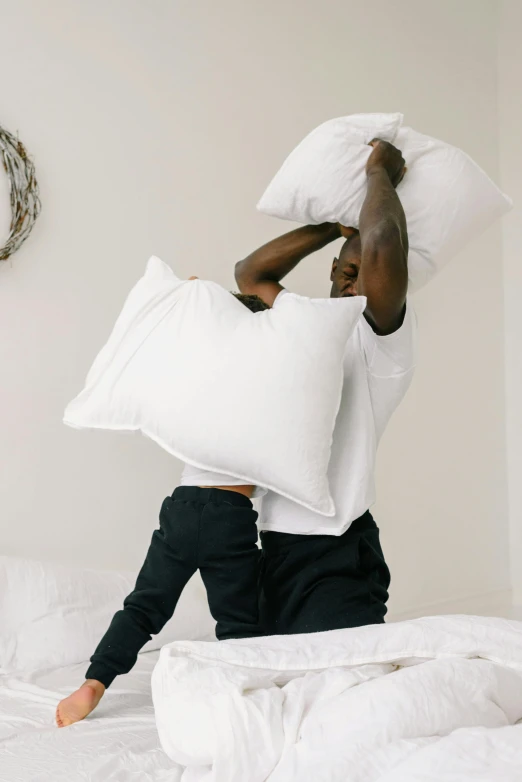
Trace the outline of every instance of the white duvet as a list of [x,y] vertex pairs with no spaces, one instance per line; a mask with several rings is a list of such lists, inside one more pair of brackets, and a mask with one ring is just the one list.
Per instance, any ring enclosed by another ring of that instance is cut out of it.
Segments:
[[163,648],[151,680],[160,742],[170,758],[185,767],[182,782],[429,782],[520,782],[522,778],[522,670],[522,623],[508,620],[459,616],[426,618],[401,623],[296,636],[278,636],[218,643],[176,642]]

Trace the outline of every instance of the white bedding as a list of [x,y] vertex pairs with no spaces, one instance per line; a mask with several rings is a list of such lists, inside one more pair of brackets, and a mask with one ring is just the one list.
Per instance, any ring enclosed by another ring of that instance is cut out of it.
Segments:
[[522,768],[522,622],[470,617],[434,617],[403,623],[318,634],[215,643],[178,642],[163,648],[153,679],[156,719],[165,754],[160,747],[150,692],[150,677],[158,658],[156,651],[141,655],[133,672],[116,680],[92,716],[70,728],[58,729],[53,722],[56,703],[82,681],[85,663],[39,674],[0,676],[0,782],[265,782],[499,782],[521,782]]
[[141,654],[132,673],[117,678],[94,713],[84,721],[59,730],[54,723],[55,708],[59,700],[73,691],[83,679],[86,663],[79,664],[49,672],[22,676],[0,675],[0,782],[179,782],[183,770],[166,756],[160,747],[150,692],[150,677],[158,656],[158,651]]
[[174,761],[187,766],[181,782],[413,782],[520,782],[522,778],[522,671],[522,622],[464,616],[460,617],[433,617],[387,625],[296,636],[284,636],[216,643],[176,642],[163,648],[151,681],[158,728],[163,748]]

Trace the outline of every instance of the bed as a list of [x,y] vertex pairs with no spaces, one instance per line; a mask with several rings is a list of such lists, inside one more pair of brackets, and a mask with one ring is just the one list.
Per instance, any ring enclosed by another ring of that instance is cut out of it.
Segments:
[[81,723],[62,729],[55,727],[54,716],[57,702],[76,688],[81,681],[85,670],[85,663],[77,664],[34,674],[0,676],[0,782],[167,782],[179,782],[183,770],[161,750],[156,727],[150,689],[150,677],[158,656],[158,651],[142,654],[132,672],[117,679],[93,714]]
[[216,642],[202,584],[196,578],[187,589],[178,615],[140,656],[132,673],[117,678],[95,711],[86,720],[59,730],[54,724],[56,703],[79,685],[94,644],[131,584],[134,575],[81,570],[0,557],[0,782],[262,782],[520,782],[522,778],[522,622],[488,617],[442,616],[322,633]]
[[215,639],[214,622],[209,611],[204,587],[199,576],[192,578],[183,594],[174,617],[144,649],[132,671],[116,679],[93,714],[81,723],[60,729],[54,723],[56,704],[80,685],[84,677],[88,660],[112,616],[132,588],[136,574],[131,572],[97,570],[59,563],[0,556],[0,782],[165,782],[178,782],[183,770],[160,749],[151,696],[150,679],[162,645],[180,639]]
[[[66,729],[55,728],[54,719],[55,704],[81,681],[85,666],[81,663],[32,674],[0,676],[0,782],[261,782],[478,782],[520,782],[522,772],[522,623],[464,617],[440,617],[392,625],[386,638],[374,627],[354,649],[352,630],[304,637],[260,639],[255,642],[175,642],[158,651],[142,654],[131,674],[118,678],[92,716]],[[391,659],[419,647],[419,639],[423,640],[426,657]],[[381,635],[370,663],[367,658],[374,629]],[[151,694],[152,671],[158,723],[163,749],[160,743]]]

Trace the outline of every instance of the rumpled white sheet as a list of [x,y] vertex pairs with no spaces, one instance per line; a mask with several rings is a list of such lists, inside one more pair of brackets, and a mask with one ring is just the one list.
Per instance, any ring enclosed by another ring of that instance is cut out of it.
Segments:
[[522,781],[522,724],[515,724],[522,719],[522,623],[500,619],[458,616],[425,618],[401,623],[297,636],[279,636],[217,643],[177,642],[163,648],[151,682],[161,744],[171,759],[187,767],[182,777],[183,782],[408,782]]
[[74,690],[84,678],[86,662],[51,671],[24,675],[0,675],[0,782],[179,782],[183,770],[165,755],[159,744],[150,691],[150,677],[158,656],[157,651],[139,655],[137,664],[131,673],[117,678],[94,713],[84,721],[59,730],[54,723],[55,708],[59,700]]

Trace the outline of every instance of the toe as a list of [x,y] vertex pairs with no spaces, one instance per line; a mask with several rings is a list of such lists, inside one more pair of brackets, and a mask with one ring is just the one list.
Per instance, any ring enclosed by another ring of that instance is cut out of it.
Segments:
[[61,710],[60,705],[57,707],[56,714],[56,722],[58,727],[62,728],[68,726],[70,723],[71,725],[70,720],[68,720],[66,716]]

